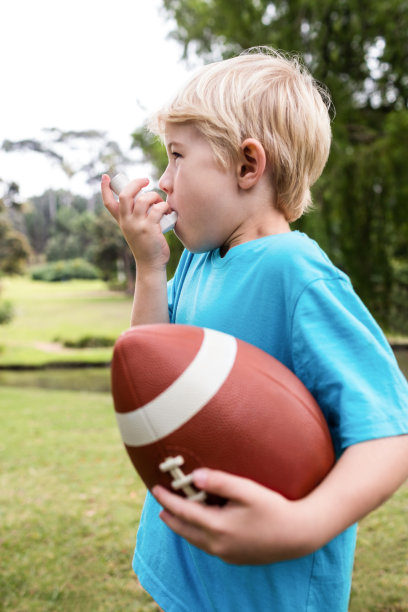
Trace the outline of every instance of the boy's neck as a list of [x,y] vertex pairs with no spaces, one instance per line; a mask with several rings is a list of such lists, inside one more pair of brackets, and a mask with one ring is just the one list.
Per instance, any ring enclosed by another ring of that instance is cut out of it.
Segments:
[[282,214],[276,211],[276,215],[274,214],[258,225],[259,224],[251,224],[249,227],[233,236],[225,243],[220,248],[220,254],[223,258],[230,249],[241,244],[269,236],[274,235],[291,232],[289,224],[283,216]]

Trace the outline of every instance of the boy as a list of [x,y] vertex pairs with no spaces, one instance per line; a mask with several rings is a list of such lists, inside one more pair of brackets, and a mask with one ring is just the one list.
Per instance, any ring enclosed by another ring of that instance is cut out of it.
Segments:
[[[348,605],[357,521],[388,498],[408,478],[408,387],[379,328],[354,293],[349,280],[306,235],[291,231],[289,224],[310,206],[310,186],[319,178],[327,159],[331,140],[328,97],[299,63],[271,50],[260,50],[204,67],[168,105],[154,117],[153,131],[163,134],[170,162],[158,185],[167,195],[166,203],[155,193],[139,192],[148,180],[132,180],[115,201],[106,175],[101,181],[104,204],[117,220],[136,259],[137,273],[132,325],[161,322],[194,324],[224,331],[260,347],[291,368],[314,395],[328,421],[338,461],[326,479],[303,500],[291,501],[253,482],[218,471],[202,469],[195,472],[195,485],[230,500],[222,509],[189,502],[159,487],[148,493],[140,525],[133,566],[143,586],[167,612],[249,611],[273,610],[279,612],[345,612]],[[186,248],[172,282],[165,283],[169,249],[159,227],[160,217],[174,209],[178,215],[175,232]]]

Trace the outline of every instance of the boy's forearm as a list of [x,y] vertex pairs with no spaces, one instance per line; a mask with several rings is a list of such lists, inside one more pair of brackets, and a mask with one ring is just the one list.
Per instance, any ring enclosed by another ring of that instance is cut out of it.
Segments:
[[134,299],[132,310],[131,321],[132,326],[144,324],[165,323],[169,322],[167,291],[167,286],[166,269],[152,269],[146,270],[137,268]]
[[356,522],[382,504],[401,486],[408,477],[408,435],[403,435],[369,441],[351,446],[345,451],[333,469],[322,483],[310,495],[299,502],[303,505],[303,511],[311,528],[312,547],[316,549],[322,546],[346,528]]

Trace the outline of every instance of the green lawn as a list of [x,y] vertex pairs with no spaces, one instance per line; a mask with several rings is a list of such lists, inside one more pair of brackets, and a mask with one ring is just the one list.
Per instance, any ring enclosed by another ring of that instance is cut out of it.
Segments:
[[131,305],[131,298],[122,293],[108,291],[102,281],[73,281],[58,283],[48,283],[30,280],[23,277],[1,280],[1,299],[9,300],[13,303],[15,315],[11,323],[0,327],[0,365],[12,365],[16,364],[37,365],[53,362],[109,362],[112,354],[111,348],[67,349],[61,346],[62,341],[76,341],[89,335],[106,337],[114,339],[129,326]]
[[131,569],[131,560],[137,526],[145,490],[132,467],[119,437],[110,395],[3,387],[1,391],[0,406],[0,429],[2,433],[0,451],[1,474],[0,479],[0,610],[18,612],[43,612],[51,610],[79,612],[157,610],[150,599],[141,589]]
[[408,612],[408,484],[405,484],[389,501],[376,511],[372,513],[361,522],[359,527],[357,549],[352,590],[350,612]]

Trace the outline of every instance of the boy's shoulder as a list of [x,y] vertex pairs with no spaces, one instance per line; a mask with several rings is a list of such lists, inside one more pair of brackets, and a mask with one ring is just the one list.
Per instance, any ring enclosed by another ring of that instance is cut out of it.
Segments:
[[263,252],[266,257],[272,257],[284,265],[291,266],[289,265],[299,266],[308,264],[321,266],[328,269],[333,268],[337,269],[326,254],[321,248],[316,241],[304,233],[296,230],[286,233],[268,236],[263,239],[253,241],[255,252]]
[[247,260],[249,265],[262,267],[266,273],[269,269],[273,274],[288,278],[293,282],[298,282],[302,284],[307,284],[316,280],[329,280],[337,278],[348,281],[348,276],[337,267],[333,263],[317,242],[302,232],[296,230],[291,232],[269,236],[247,243]]
[[272,283],[285,295],[287,300],[296,302],[306,288],[314,286],[318,281],[322,281],[324,285],[330,282],[331,290],[335,292],[341,287],[347,287],[347,291],[353,290],[349,277],[332,262],[328,256],[321,248],[316,241],[299,231],[294,231],[280,236],[270,236],[271,240],[266,240],[263,248],[256,255],[253,261],[254,270],[259,264],[261,273],[264,278],[270,278]]

